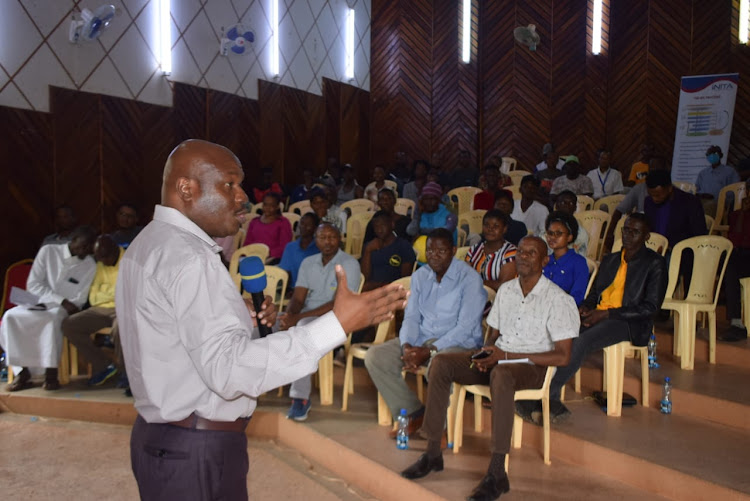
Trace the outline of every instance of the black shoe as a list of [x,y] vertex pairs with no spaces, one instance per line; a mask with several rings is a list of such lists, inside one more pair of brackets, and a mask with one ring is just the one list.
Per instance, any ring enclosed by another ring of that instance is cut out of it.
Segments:
[[498,479],[492,473],[487,473],[478,486],[474,490],[468,498],[467,496],[467,501],[491,501],[499,498],[502,494],[506,493],[510,490],[508,477],[505,475]]
[[444,467],[442,454],[436,458],[430,459],[425,452],[415,463],[403,471],[401,472],[401,476],[408,479],[418,479],[426,476],[432,471],[442,471]]
[[515,402],[515,411],[517,415],[527,422],[534,423],[533,417],[533,413],[537,412],[542,413],[542,408],[541,401],[529,400],[521,400]]
[[718,337],[719,340],[725,342],[735,342],[742,341],[747,339],[747,330],[743,327],[735,326],[731,326],[721,334]]
[[[572,413],[562,402],[554,400],[550,400],[550,419],[551,423],[555,424],[559,424],[563,423],[568,420]],[[540,416],[538,424],[541,424],[541,413]]]

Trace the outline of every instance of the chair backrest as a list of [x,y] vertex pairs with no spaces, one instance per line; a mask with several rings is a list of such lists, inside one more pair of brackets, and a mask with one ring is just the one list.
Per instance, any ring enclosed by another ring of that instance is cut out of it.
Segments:
[[[482,285],[487,294],[487,300],[490,304],[494,304],[497,292],[493,289],[486,285]],[[484,316],[482,320],[482,327],[484,334],[484,341],[486,342],[489,336],[490,328],[486,320],[488,316]]]
[[[731,211],[740,209],[742,199],[746,195],[745,190],[746,184],[743,182],[739,182],[728,185],[721,189],[719,195],[717,203],[717,211],[712,226],[708,226],[709,230],[709,234],[725,234],[728,230],[728,215]],[[731,206],[727,203],[728,193],[733,193],[733,205]]]
[[460,213],[458,217],[458,226],[461,228],[468,227],[469,229],[468,233],[482,234],[482,224],[483,218],[487,211],[480,209],[476,209],[464,213]]
[[511,192],[514,201],[520,200],[521,198],[520,185],[512,185],[510,186],[506,186],[504,189],[510,192]]
[[517,169],[517,160],[512,157],[502,157],[501,172],[508,174],[508,173]]
[[345,202],[340,205],[341,210],[343,211],[348,209],[352,215],[358,214],[360,213],[374,211],[375,205],[371,200],[364,198],[360,198],[358,199],[353,199],[349,201]]
[[577,195],[577,207],[576,212],[580,212],[592,210],[594,206],[594,201],[592,197],[585,195]]
[[601,198],[596,201],[593,207],[596,210],[601,210],[610,214],[613,214],[615,209],[622,201],[625,197],[624,193],[606,196]]
[[344,251],[358,259],[361,257],[365,233],[367,225],[375,213],[371,211],[364,211],[366,212],[355,213],[347,219],[347,232]]
[[[715,223],[715,218],[707,214],[703,217],[705,217],[705,224],[707,229],[712,230],[716,227],[714,223]],[[708,234],[711,234],[710,230]]]
[[264,262],[268,258],[269,252],[269,248],[267,245],[260,243],[256,243],[241,247],[232,255],[229,266],[229,273],[238,289],[241,290],[241,279],[238,268],[239,268],[239,262],[242,258],[250,256],[257,256]]
[[[689,238],[681,241],[674,246],[671,255],[669,269],[669,279],[667,289],[666,298],[673,298],[679,277],[680,267],[683,251],[690,248],[693,253],[693,266],[689,289],[685,296],[685,300],[696,303],[716,305],[724,274],[733,246],[730,240],[720,236],[705,235]],[[723,263],[720,270],[718,269],[723,257]]]
[[271,297],[279,312],[283,311],[286,302],[285,297],[288,280],[289,277],[287,271],[277,266],[267,265],[265,269],[267,281],[267,285],[263,294]]
[[24,259],[11,264],[6,270],[4,281],[2,301],[2,311],[0,311],[0,315],[15,305],[9,302],[11,287],[17,287],[22,289],[26,289],[26,284],[32,267],[33,259]]
[[456,209],[456,213],[460,214],[472,210],[473,206],[473,199],[476,194],[481,192],[480,188],[468,186],[454,188],[447,193],[447,194],[453,205]]
[[696,194],[697,188],[695,184],[687,182],[674,182],[673,185],[677,188],[688,193],[695,194]]
[[299,214],[300,216],[308,212],[314,212],[311,206],[309,200],[302,200],[297,202],[290,205],[287,212],[291,212]]
[[457,228],[457,241],[456,246],[459,247],[463,247],[466,241],[467,235],[466,231],[460,228]]
[[414,201],[408,198],[398,198],[394,208],[394,212],[403,215],[408,216],[413,218],[415,210],[416,205]]
[[596,276],[598,272],[599,267],[598,263],[594,260],[587,257],[586,256],[586,260],[589,273],[590,276],[584,296],[585,299],[587,297],[594,282]]
[[246,230],[241,227],[235,235],[234,234],[233,241],[232,250],[236,251],[241,247],[245,240],[246,234]]
[[470,248],[469,246],[463,246],[461,247],[457,247],[456,249],[455,258],[461,261],[464,261],[467,254]]
[[[665,256],[669,245],[667,237],[651,231],[649,239],[645,243],[646,247],[651,249],[663,256]],[[620,251],[622,247],[622,240],[620,236],[614,240],[611,251],[616,252]]]
[[299,222],[302,216],[293,212],[282,212],[282,216],[288,220],[292,228],[293,235],[293,239],[296,239],[299,235]]
[[589,237],[587,252],[587,256],[598,261],[600,260],[601,245],[611,217],[608,213],[598,210],[588,210],[590,211],[576,212],[574,215],[582,227],[586,230]]
[[531,174],[530,172],[520,169],[518,170],[511,170],[508,174],[512,181],[512,185],[518,186],[520,187],[522,178],[526,176]]

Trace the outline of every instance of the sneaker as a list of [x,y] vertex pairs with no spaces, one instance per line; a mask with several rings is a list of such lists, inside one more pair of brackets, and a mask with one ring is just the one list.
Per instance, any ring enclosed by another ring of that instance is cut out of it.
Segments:
[[125,389],[130,387],[129,382],[129,381],[126,374],[125,373],[121,373],[116,384],[116,388],[118,388]]
[[718,340],[725,342],[735,342],[742,341],[747,339],[747,330],[743,327],[732,325],[728,329],[718,336]]
[[88,381],[88,386],[100,386],[112,377],[118,373],[117,368],[113,365],[109,365],[106,369],[95,375]]
[[292,404],[287,415],[287,419],[292,419],[299,422],[304,421],[307,419],[311,405],[311,401],[308,399],[298,399],[296,398],[292,400]]
[[534,419],[534,414],[538,412],[541,414],[542,408],[541,401],[524,400],[520,400],[515,402],[515,413],[525,421],[531,423],[538,424]]
[[[560,424],[566,422],[572,414],[570,410],[563,404],[559,401],[550,401],[550,419],[551,423],[556,424]],[[540,414],[540,425],[541,423],[541,412]]]

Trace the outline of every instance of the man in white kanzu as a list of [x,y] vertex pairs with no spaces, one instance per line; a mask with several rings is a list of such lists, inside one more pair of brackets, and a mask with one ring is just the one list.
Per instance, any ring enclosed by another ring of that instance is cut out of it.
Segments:
[[8,364],[23,367],[9,386],[7,391],[19,391],[31,386],[29,367],[46,368],[43,389],[48,390],[59,390],[58,368],[63,338],[61,324],[67,316],[77,313],[86,302],[96,270],[96,261],[91,257],[96,236],[95,230],[87,225],[75,229],[70,235],[70,243],[43,245],[34,260],[27,282],[27,291],[37,296],[39,304],[32,307],[18,306],[7,311],[0,325],[0,344],[6,352]]
[[347,289],[345,271],[337,266],[338,287],[333,311],[302,327],[257,338],[253,316],[266,325],[274,325],[277,313],[268,297],[257,316],[249,299],[244,301],[221,260],[214,238],[235,235],[244,219],[244,205],[249,201],[241,186],[244,174],[237,156],[223,146],[192,139],[181,143],[168,157],[163,174],[161,205],[156,205],[153,219],[134,240],[122,258],[116,290],[116,309],[127,370],[138,416],[131,435],[131,460],[141,499],[210,499],[245,500],[248,496],[247,483],[248,461],[245,428],[255,408],[258,395],[314,372],[320,357],[345,341],[345,334],[391,318],[395,309],[404,308],[407,292],[400,286],[389,286],[358,296]]

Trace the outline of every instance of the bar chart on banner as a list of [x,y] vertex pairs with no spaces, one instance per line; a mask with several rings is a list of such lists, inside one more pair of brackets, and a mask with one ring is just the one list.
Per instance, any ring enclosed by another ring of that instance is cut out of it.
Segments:
[[713,105],[688,105],[685,115],[685,121],[681,130],[687,136],[719,136],[723,135],[729,123],[730,112],[726,110],[716,110]]

